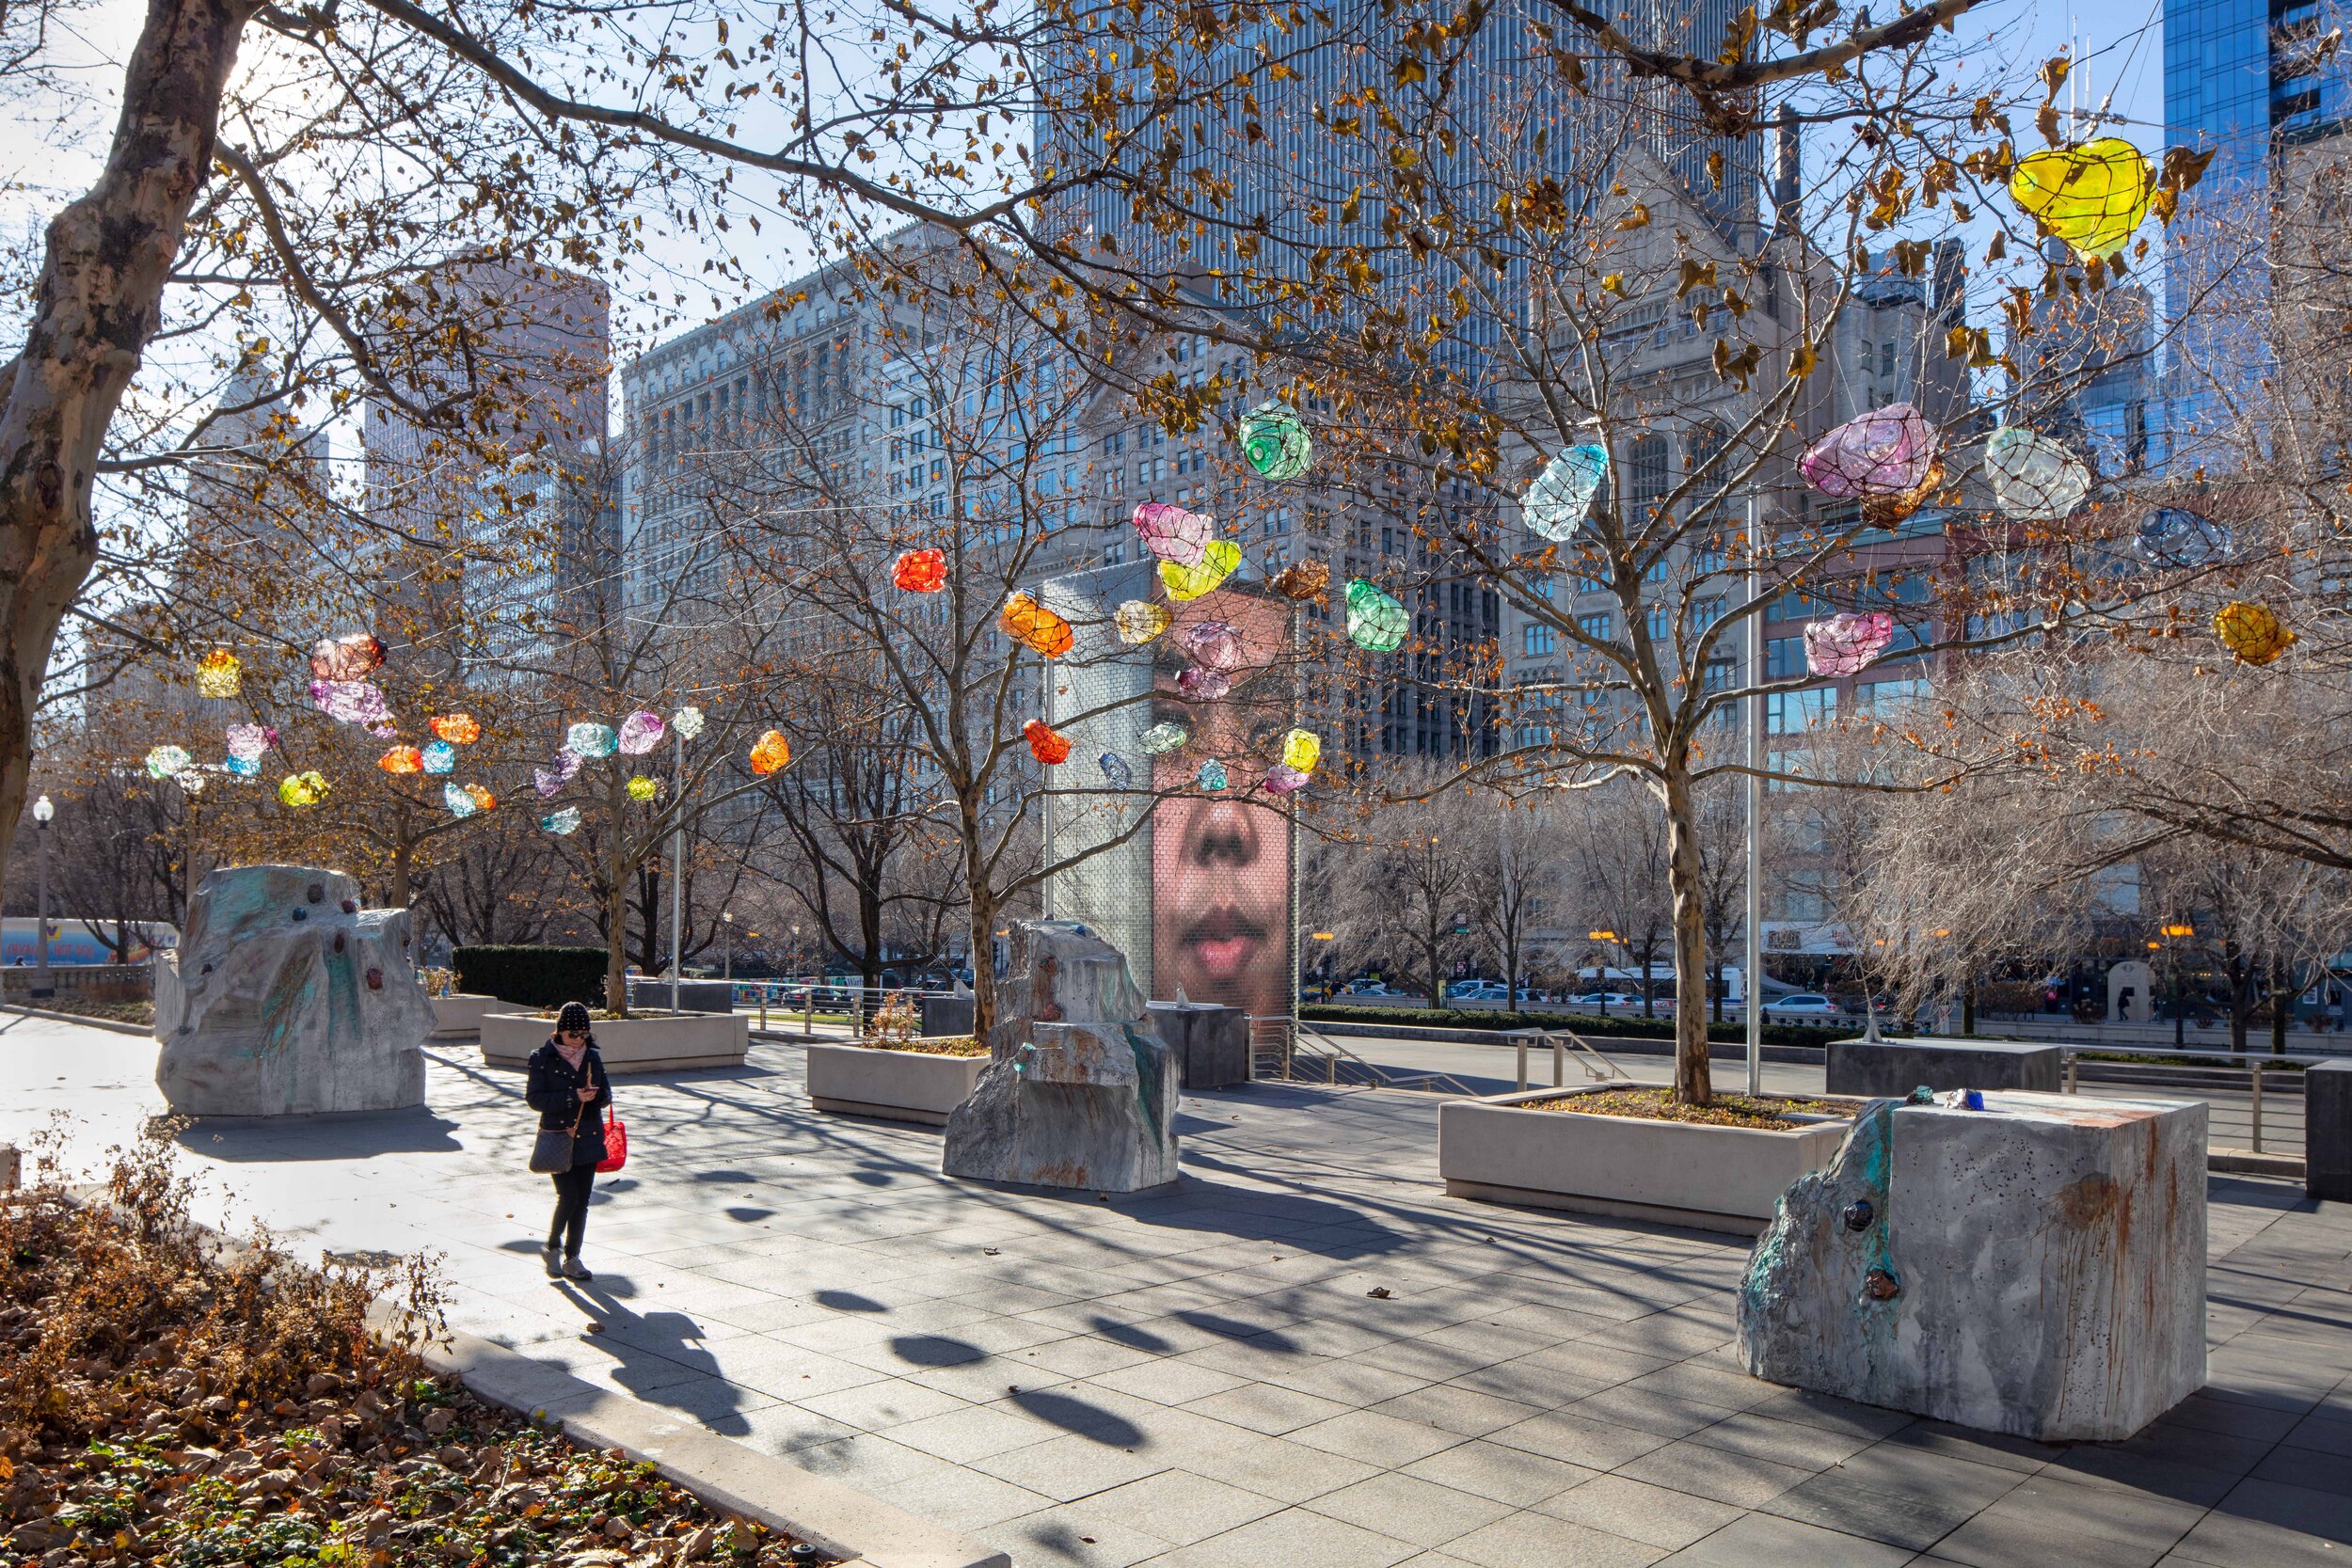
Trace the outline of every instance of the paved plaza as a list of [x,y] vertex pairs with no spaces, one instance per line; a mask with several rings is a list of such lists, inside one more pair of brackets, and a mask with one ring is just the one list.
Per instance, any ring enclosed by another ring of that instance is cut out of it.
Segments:
[[[532,1133],[519,1074],[485,1069],[471,1047],[434,1048],[429,1114],[277,1127],[197,1127],[183,1142],[231,1210],[343,1253],[443,1252],[456,1323],[1007,1549],[1017,1563],[1197,1568],[1569,1568],[1578,1564],[2202,1564],[2232,1568],[2352,1564],[2352,1206],[2312,1206],[2285,1181],[2212,1181],[2211,1386],[2131,1442],[2052,1447],[1984,1435],[1751,1381],[1732,1359],[1731,1295],[1746,1246],[1694,1233],[1449,1200],[1435,1179],[1436,1102],[1408,1093],[1263,1087],[1183,1100],[1184,1182],[1172,1194],[1116,1202],[954,1184],[938,1176],[939,1132],[815,1114],[793,1045],[755,1045],[751,1069],[616,1083],[632,1146],[628,1171],[601,1182],[587,1238],[592,1285],[549,1284],[535,1256],[550,1195],[524,1167]],[[72,1025],[0,1017],[0,1139],[19,1141],[60,1110],[87,1155],[157,1110],[151,1043]]]

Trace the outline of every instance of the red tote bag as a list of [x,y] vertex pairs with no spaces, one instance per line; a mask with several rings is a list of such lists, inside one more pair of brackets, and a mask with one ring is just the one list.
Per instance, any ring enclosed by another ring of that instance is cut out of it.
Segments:
[[626,1124],[609,1113],[604,1129],[606,1156],[595,1168],[600,1173],[609,1173],[622,1169],[627,1160],[628,1147]]

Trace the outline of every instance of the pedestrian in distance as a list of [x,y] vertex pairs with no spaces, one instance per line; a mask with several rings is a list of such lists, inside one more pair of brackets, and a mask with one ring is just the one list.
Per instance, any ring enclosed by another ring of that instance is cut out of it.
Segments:
[[594,1275],[580,1260],[588,1207],[597,1165],[606,1158],[603,1112],[612,1102],[609,1080],[595,1042],[588,1007],[576,1000],[562,1006],[553,1035],[528,1059],[527,1104],[540,1116],[531,1169],[551,1175],[557,1199],[542,1258],[548,1276],[587,1282]]

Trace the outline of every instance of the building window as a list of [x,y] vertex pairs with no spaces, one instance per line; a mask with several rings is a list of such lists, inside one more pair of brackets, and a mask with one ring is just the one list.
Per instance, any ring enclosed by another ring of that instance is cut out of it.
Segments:
[[1635,523],[1646,521],[1651,510],[1662,501],[1669,489],[1669,444],[1663,436],[1652,435],[1639,437],[1631,444],[1629,461],[1630,497],[1636,508]]
[[1708,597],[1692,600],[1690,615],[1692,628],[1694,633],[1703,633],[1720,620],[1724,614],[1725,601],[1720,597]]
[[1536,622],[1528,622],[1523,628],[1523,656],[1529,657],[1538,657],[1551,655],[1555,650],[1554,630],[1550,626]]
[[1836,690],[1833,688],[1821,688],[1766,695],[1766,733],[1774,735],[1796,734],[1819,727],[1835,720],[1836,713]]
[[1776,638],[1767,640],[1765,645],[1767,677],[1772,679],[1791,678],[1807,673],[1808,669],[1803,638]]
[[1605,611],[1580,615],[1577,619],[1578,627],[1587,637],[1597,641],[1606,641],[1611,638],[1613,625],[1612,615]]

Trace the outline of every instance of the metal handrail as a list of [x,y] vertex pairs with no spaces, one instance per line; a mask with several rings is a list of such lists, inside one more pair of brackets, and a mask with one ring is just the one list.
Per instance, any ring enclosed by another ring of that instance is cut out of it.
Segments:
[[[2249,1099],[2249,1151],[2259,1155],[2264,1151],[2263,1103],[2265,1069],[2291,1065],[2302,1069],[2322,1065],[2330,1058],[2249,1052],[2194,1052],[2155,1049],[2141,1051],[2101,1045],[2088,1051],[2062,1049],[2064,1067],[2064,1093],[2079,1093],[2077,1062],[2087,1056],[2100,1061],[2103,1067],[2147,1069],[2247,1071]],[[2147,1061],[2105,1059],[2117,1056],[2154,1058]],[[2210,1068],[2201,1058],[2214,1058]]]
[[1528,1043],[1531,1038],[1549,1047],[1553,1053],[1553,1088],[1565,1088],[1566,1052],[1571,1046],[1578,1053],[1579,1066],[1590,1080],[1602,1083],[1617,1080],[1633,1083],[1632,1076],[1621,1066],[1606,1057],[1573,1029],[1534,1027],[1505,1032],[1504,1038],[1517,1044],[1517,1087],[1523,1092],[1530,1087],[1528,1069]]

